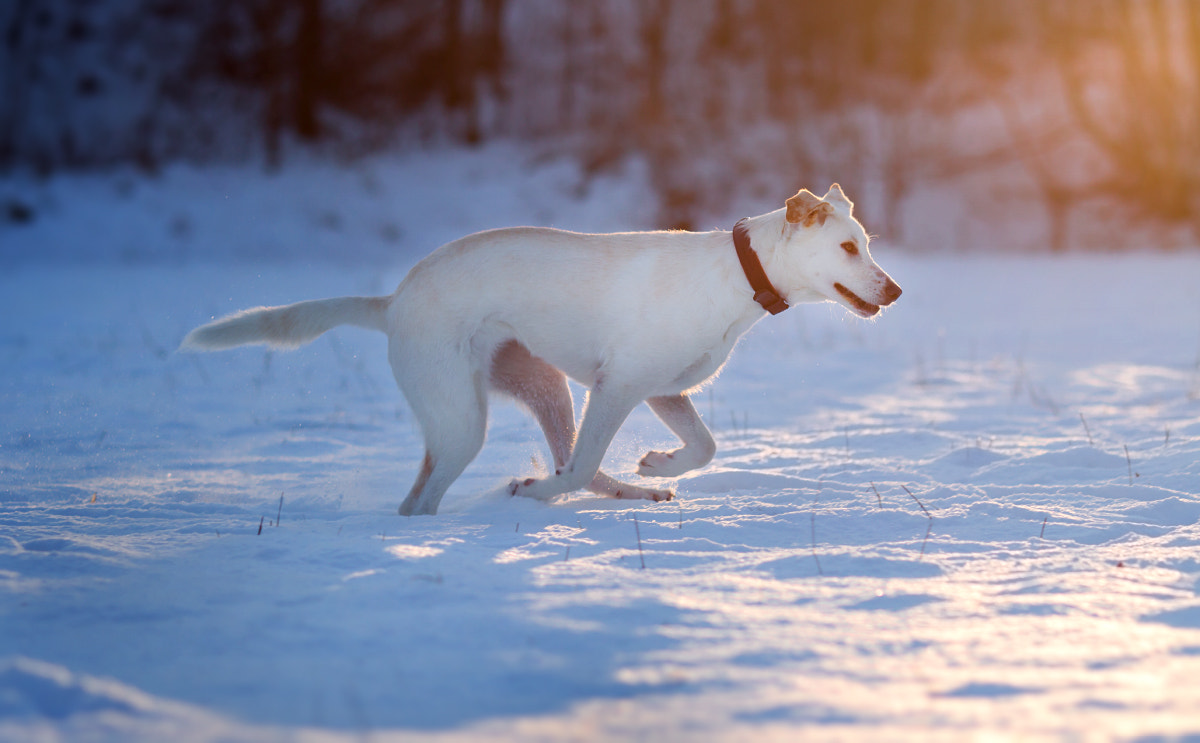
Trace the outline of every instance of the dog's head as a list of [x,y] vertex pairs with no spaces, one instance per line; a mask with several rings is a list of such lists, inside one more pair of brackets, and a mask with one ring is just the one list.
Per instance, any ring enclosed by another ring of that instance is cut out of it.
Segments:
[[793,281],[798,300],[828,299],[842,304],[859,316],[871,317],[900,297],[901,289],[871,258],[868,248],[869,238],[863,227],[852,215],[853,206],[838,184],[834,184],[824,197],[819,197],[807,190],[802,190],[786,202],[783,250],[779,251],[778,258],[784,264],[785,272]]

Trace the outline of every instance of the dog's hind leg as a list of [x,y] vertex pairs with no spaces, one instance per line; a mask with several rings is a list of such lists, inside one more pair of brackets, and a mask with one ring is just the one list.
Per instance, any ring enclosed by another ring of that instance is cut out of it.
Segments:
[[[491,383],[494,388],[517,399],[528,408],[540,425],[550,447],[557,474],[571,461],[576,435],[572,399],[566,376],[556,368],[531,354],[525,347],[514,341],[502,345],[495,355],[491,371]],[[669,500],[673,495],[668,491],[646,489],[621,482],[598,470],[586,489],[601,495],[654,500]],[[524,480],[525,486],[532,485],[536,480]],[[517,480],[510,486],[515,495]]]
[[430,364],[425,368],[437,370],[437,374],[425,371],[419,380],[407,375],[413,370],[394,362],[393,369],[400,384],[420,425],[425,443],[426,453],[416,481],[399,509],[400,515],[436,514],[440,502],[447,490],[479,452],[485,440],[487,409],[486,391],[480,375],[473,373],[466,359],[453,359],[441,364]]
[[703,466],[712,460],[716,450],[715,442],[688,397],[681,395],[654,397],[647,399],[648,406],[683,442],[683,447],[669,452],[650,451],[640,462],[638,474],[646,476],[673,477]]
[[486,426],[486,407],[480,406],[470,410],[465,409],[454,413],[438,413],[436,417],[418,416],[426,443],[426,453],[416,481],[398,511],[402,515],[436,514],[441,500],[450,486],[477,455],[484,442]]
[[508,341],[495,352],[490,372],[490,383],[493,388],[514,398],[528,408],[539,424],[548,442],[555,467],[560,469],[570,459],[576,435],[572,399],[566,376],[558,369],[530,353],[527,348],[516,341]]

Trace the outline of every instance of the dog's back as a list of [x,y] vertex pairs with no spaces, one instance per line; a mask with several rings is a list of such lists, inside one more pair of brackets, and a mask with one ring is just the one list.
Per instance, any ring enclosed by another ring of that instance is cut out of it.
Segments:
[[546,228],[508,228],[478,233],[445,245],[415,266],[396,291],[391,308],[394,327],[420,329],[427,340],[475,345],[484,355],[511,338],[587,386],[594,383],[598,368],[618,351],[651,364],[677,364],[686,356],[685,366],[709,349],[704,337],[724,337],[736,312],[722,307],[718,285],[728,280],[727,234],[675,232],[585,234]]

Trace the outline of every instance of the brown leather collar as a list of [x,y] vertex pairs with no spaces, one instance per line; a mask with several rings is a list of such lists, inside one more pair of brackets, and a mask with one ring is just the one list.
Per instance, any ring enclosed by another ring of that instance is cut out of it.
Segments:
[[756,253],[752,248],[746,219],[742,219],[733,227],[733,241],[742,268],[755,294],[753,299],[772,315],[779,314],[790,307],[779,294],[767,276]]

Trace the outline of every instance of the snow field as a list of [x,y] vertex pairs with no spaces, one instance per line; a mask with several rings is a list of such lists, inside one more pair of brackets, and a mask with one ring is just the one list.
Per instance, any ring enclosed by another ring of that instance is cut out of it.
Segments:
[[[386,365],[383,336],[344,328],[290,354],[251,349],[195,357],[171,352],[185,331],[212,316],[247,306],[391,289],[415,255],[382,269],[307,263],[23,264],[0,276],[0,393],[6,420],[0,452],[0,740],[770,740],[818,739],[959,740],[976,737],[1089,740],[1200,736],[1200,301],[1193,288],[1200,264],[1196,254],[1056,257],[910,256],[880,245],[874,255],[906,291],[876,322],[859,322],[832,305],[802,307],[763,322],[745,339],[718,380],[694,398],[720,446],[712,465],[669,482],[679,497],[671,503],[616,502],[579,493],[551,505],[509,499],[503,485],[544,468],[548,454],[534,423],[510,403],[493,404],[488,444],[431,518],[394,515],[422,457],[419,435]],[[644,406],[631,417],[605,461],[610,473],[630,477],[644,451],[674,444]],[[163,208],[133,200],[127,222],[161,224]],[[284,211],[282,231],[304,234],[303,217]],[[560,215],[586,212],[543,197]]]

